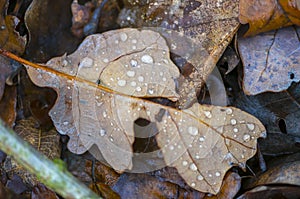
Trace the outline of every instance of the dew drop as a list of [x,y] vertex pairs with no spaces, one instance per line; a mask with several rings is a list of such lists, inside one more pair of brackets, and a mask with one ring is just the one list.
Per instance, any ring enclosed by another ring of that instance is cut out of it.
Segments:
[[70,123],[66,121],[62,123],[64,124],[62,125],[68,125]]
[[108,63],[110,61],[106,58],[104,58],[103,61],[104,63]]
[[237,124],[237,123],[236,119],[231,119],[230,123],[233,125]]
[[250,141],[251,137],[249,134],[245,134],[243,137],[243,140],[246,142]]
[[250,123],[246,124],[248,129],[252,131],[253,130],[255,129],[255,125]]
[[133,81],[129,84],[133,87],[135,87],[136,86],[136,82],[134,81]]
[[236,134],[238,132],[238,128],[234,128],[233,130]]
[[174,150],[174,146],[172,145],[170,145],[169,148],[170,150]]
[[204,111],[204,115],[208,118],[212,118],[212,115],[210,111]]
[[138,79],[139,82],[143,82],[144,81],[144,77],[143,76],[139,76]]
[[154,62],[153,58],[149,55],[144,55],[141,57],[141,61],[144,63],[148,64],[152,64]]
[[118,80],[118,85],[122,87],[126,85],[126,80]]
[[142,90],[141,87],[136,87],[136,91],[140,92]]
[[197,166],[193,163],[191,163],[189,167],[192,171],[197,171]]
[[229,115],[233,113],[232,109],[231,108],[227,108],[229,109],[226,109],[226,113]]
[[132,67],[136,67],[138,64],[139,63],[135,60],[133,58],[130,62],[130,64]]
[[112,143],[114,140],[115,139],[111,136],[110,135],[109,139]]
[[102,129],[100,131],[100,136],[102,136],[106,135],[106,131]]
[[127,71],[127,73],[126,73],[128,77],[134,77],[135,75],[135,71]]
[[198,133],[198,128],[193,126],[189,126],[191,127],[188,127],[188,133],[191,135],[196,136]]
[[90,57],[86,57],[84,58],[83,58],[79,65],[79,68],[83,67],[87,67],[88,68],[93,66],[93,59],[89,58]]
[[107,114],[104,110],[103,115],[103,117],[106,118],[107,116]]
[[188,162],[187,161],[183,161],[182,164],[183,166],[187,166]]
[[216,172],[215,175],[216,176],[218,177],[222,174],[220,172]]
[[192,184],[191,182],[191,186],[194,187],[197,185],[193,182]]
[[204,179],[202,175],[198,175],[197,178],[197,180],[202,181]]
[[202,135],[199,139],[200,142],[204,142],[205,140],[205,139]]
[[132,41],[133,44],[136,44],[137,42],[136,38],[135,40],[134,38]]
[[200,159],[200,157],[201,156],[197,155],[196,154],[195,159]]
[[127,40],[128,37],[126,33],[121,33],[120,38],[123,42]]
[[135,50],[137,48],[134,44],[134,46],[132,46],[132,49]]
[[164,77],[162,80],[165,82],[167,79]]
[[150,89],[149,88],[148,92],[151,96],[154,92],[154,90]]

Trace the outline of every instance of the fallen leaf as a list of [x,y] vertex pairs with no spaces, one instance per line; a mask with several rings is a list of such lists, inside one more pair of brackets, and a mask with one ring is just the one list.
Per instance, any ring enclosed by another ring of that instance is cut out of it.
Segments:
[[204,194],[193,190],[188,190],[178,187],[178,185],[168,182],[161,182],[156,178],[152,176],[145,174],[139,174],[125,173],[121,175],[118,181],[113,187],[112,189],[120,195],[122,199],[137,198],[191,198],[200,199],[204,197]]
[[[0,114],[0,118],[4,120],[6,124],[12,127],[14,124],[16,116],[16,103],[17,99],[16,88],[6,88],[5,95],[3,99],[2,98],[4,93],[6,80],[11,76],[16,73],[21,65],[17,64],[13,64],[10,60],[4,57],[0,57],[0,107],[1,112]],[[7,9],[10,1],[2,0],[0,2],[0,47],[7,50],[15,53],[19,55],[23,53],[25,49],[26,37],[22,37],[15,29],[19,21],[17,17],[11,15],[7,15]]]
[[285,156],[271,160],[268,163],[268,168],[266,172],[258,174],[255,178],[250,179],[245,185],[247,185],[247,188],[252,188],[259,185],[270,185],[279,184],[300,185],[299,168],[300,170],[300,160],[299,162],[300,153],[296,153],[296,154]]
[[54,56],[60,55],[66,52],[72,52],[76,48],[80,41],[80,40],[71,34],[70,29],[72,24],[71,17],[72,19],[70,7],[72,0],[58,1],[54,3],[50,0],[38,1],[40,0],[33,0],[30,5],[26,11],[24,18],[26,26],[28,30],[29,35],[29,39],[24,56],[28,59],[33,60],[37,62],[44,62]]
[[289,89],[285,91],[276,93],[268,92],[253,96],[248,96],[241,94],[235,103],[235,106],[253,115],[259,119],[264,124],[266,128],[268,133],[281,133],[299,137],[300,121],[300,111],[299,107],[300,97],[300,83],[292,84]]
[[300,27],[290,27],[266,33],[249,38],[240,38],[238,44],[239,51],[244,68],[243,91],[249,95],[253,95],[268,91],[278,92],[286,89],[290,86],[292,82],[298,82],[300,79],[300,43],[298,35],[300,34]]
[[[238,18],[238,0],[231,1],[229,0],[223,1],[205,0],[173,1],[133,1],[125,0],[125,5],[119,16],[119,24],[123,27],[138,27],[136,28],[152,27],[154,31],[159,31],[167,41],[172,54],[176,55],[181,57],[194,66],[188,75],[180,79],[178,88],[179,94],[179,105],[183,108],[187,108],[197,101],[197,95],[215,66],[217,62],[232,39],[239,27]],[[169,35],[170,30],[174,31]],[[185,70],[184,66],[181,70]]]
[[[179,73],[175,65],[169,60],[169,53],[166,43],[158,33],[149,30],[122,29],[97,35],[89,36],[82,44],[85,48],[80,47],[74,54],[53,59],[46,64],[48,68],[44,66],[27,63],[27,70],[32,80],[35,84],[54,88],[58,94],[58,99],[50,114],[57,129],[62,134],[67,134],[70,138],[67,148],[76,153],[82,153],[91,148],[94,144],[98,146],[100,153],[91,152],[96,158],[101,155],[117,172],[132,168],[132,144],[134,140],[134,122],[140,117],[156,124],[158,131],[156,136],[158,144],[161,148],[166,165],[176,167],[179,173],[192,188],[204,192],[209,192],[215,194],[219,191],[226,171],[234,165],[238,165],[245,168],[245,162],[255,154],[257,138],[266,136],[264,127],[256,118],[238,109],[231,107],[224,107],[195,104],[190,109],[178,110],[135,97],[167,97],[176,101],[175,80]],[[120,73],[111,66],[117,67],[124,72]],[[97,45],[99,41],[105,46]],[[136,59],[138,65],[131,60]],[[115,48],[109,48],[113,44]],[[106,87],[112,87],[113,91]],[[137,83],[132,85],[132,81]],[[146,131],[144,136],[148,136]],[[107,86],[98,85],[99,83]],[[139,78],[143,75],[143,79]]]
[[300,25],[300,6],[299,1],[295,0],[288,0],[290,1],[282,0],[267,0],[263,1],[253,0],[241,0],[239,8],[239,21],[243,24],[249,23],[250,27],[246,34],[243,36],[252,36],[264,32],[281,28],[286,26],[295,25]]
[[270,185],[266,186],[258,186],[246,192],[237,198],[238,199],[251,199],[270,198],[276,198],[291,199],[295,199],[299,198],[300,188],[296,186],[284,185]]

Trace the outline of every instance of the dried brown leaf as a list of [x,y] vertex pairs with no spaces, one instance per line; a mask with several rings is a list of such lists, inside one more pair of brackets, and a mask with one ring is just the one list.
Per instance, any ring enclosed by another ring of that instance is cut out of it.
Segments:
[[292,25],[300,25],[300,4],[298,0],[288,0],[290,1],[282,0],[267,0],[263,1],[251,0],[241,0],[239,8],[239,19],[242,24],[249,23],[250,27],[246,34],[243,36],[252,36],[256,34],[273,30]]
[[[100,153],[93,152],[98,159],[100,155],[116,170],[122,171],[132,168],[132,144],[134,140],[134,122],[140,117],[156,124],[158,131],[156,136],[158,144],[161,148],[166,165],[174,166],[189,185],[197,190],[216,194],[219,190],[226,171],[234,165],[245,167],[245,162],[255,154],[257,138],[265,136],[265,130],[262,124],[255,118],[239,109],[195,104],[190,109],[178,110],[131,96],[148,97],[166,97],[176,100],[175,79],[179,75],[177,67],[169,60],[169,52],[166,44],[159,34],[150,30],[122,29],[88,37],[74,54],[50,60],[47,65],[50,69],[40,66],[36,68],[27,65],[28,72],[33,81],[38,85],[52,87],[58,92],[59,96],[57,101],[50,114],[59,133],[70,135],[68,146],[71,151],[78,153],[82,153],[91,148],[94,144],[98,146]],[[132,59],[136,60],[138,65],[132,63]],[[97,83],[103,84],[108,87],[98,86]],[[144,136],[149,136],[146,131]],[[137,83],[132,85],[132,81]],[[114,91],[107,88],[111,87]],[[101,45],[97,45],[99,41]]]

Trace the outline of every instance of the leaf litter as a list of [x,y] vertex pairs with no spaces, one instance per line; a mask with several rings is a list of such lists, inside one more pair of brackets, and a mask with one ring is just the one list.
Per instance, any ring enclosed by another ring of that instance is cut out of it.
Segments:
[[[189,109],[179,110],[141,99],[135,96],[144,98],[158,96],[176,100],[176,78],[179,74],[178,70],[172,62],[166,63],[158,67],[158,63],[164,63],[163,59],[168,57],[169,51],[164,42],[155,44],[161,38],[158,33],[149,30],[121,29],[86,38],[82,44],[85,48],[80,47],[74,54],[52,59],[45,65],[49,68],[39,65],[35,68],[27,65],[28,73],[35,84],[54,88],[58,94],[57,102],[49,113],[58,131],[62,134],[67,134],[70,138],[67,148],[76,153],[83,153],[91,147],[96,144],[107,162],[116,170],[121,171],[132,169],[132,145],[134,138],[133,123],[139,118],[143,118],[157,125],[158,132],[156,136],[158,144],[161,148],[166,165],[175,167],[187,183],[193,188],[203,192],[218,193],[224,176],[229,168],[236,165],[244,167],[247,160],[255,154],[256,150],[257,138],[266,136],[264,127],[256,118],[236,108],[202,105],[196,103]],[[141,74],[144,70],[148,71],[147,67],[151,68],[151,72],[158,74],[163,71],[168,79],[164,81],[164,76],[159,79],[160,85],[164,89],[157,88],[149,93],[149,89],[157,82],[157,75],[148,75],[145,83],[140,85],[141,91],[134,91],[126,82],[133,81],[138,82],[140,75],[129,75],[132,68],[130,61],[134,58],[145,64],[134,70],[136,74]],[[123,76],[115,76],[120,74],[110,66],[117,67],[124,72]],[[132,42],[140,38],[148,38],[146,41]],[[112,75],[109,79],[104,71],[114,71],[106,74]],[[131,34],[139,36],[136,38],[130,38]],[[156,53],[162,50],[167,53]],[[130,48],[126,44],[131,41]],[[117,65],[113,62],[126,64]],[[115,43],[117,37],[119,43]]]

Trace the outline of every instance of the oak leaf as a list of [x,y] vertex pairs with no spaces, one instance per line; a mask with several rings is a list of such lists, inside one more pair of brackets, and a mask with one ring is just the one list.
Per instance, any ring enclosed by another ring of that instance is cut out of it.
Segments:
[[266,136],[264,127],[256,118],[238,109],[231,107],[224,107],[195,104],[189,109],[179,110],[142,99],[152,97],[162,97],[177,101],[176,80],[179,76],[179,71],[169,58],[169,50],[165,41],[159,33],[149,30],[121,29],[87,37],[73,54],[51,59],[45,66],[27,65],[28,73],[35,84],[54,88],[58,94],[57,102],[49,113],[58,131],[62,134],[67,134],[70,138],[67,148],[76,153],[83,153],[94,145],[98,147],[101,153],[93,153],[97,157],[101,155],[115,170],[122,171],[132,169],[132,146],[134,139],[134,122],[141,117],[157,125],[156,138],[167,166],[175,166],[180,174],[190,186],[197,190],[216,194],[220,189],[224,175],[228,169],[235,165],[245,167],[245,162],[255,154],[257,138]]

